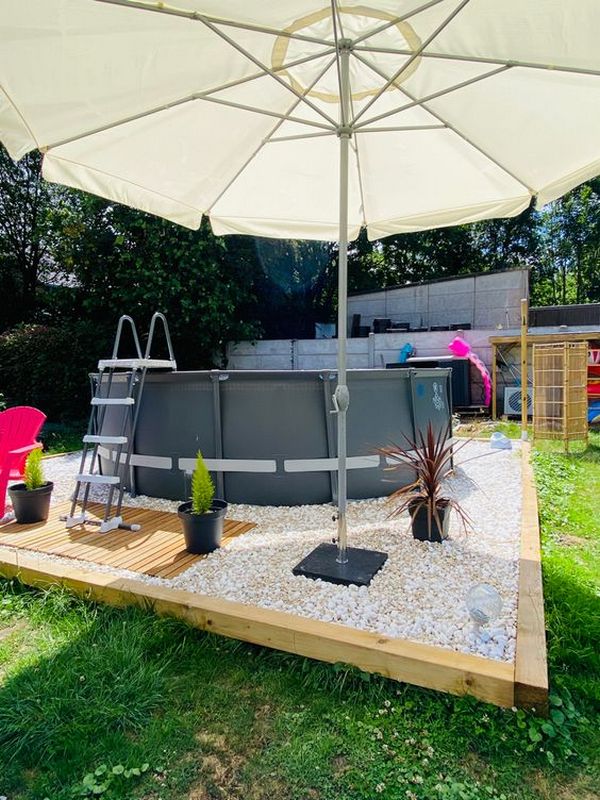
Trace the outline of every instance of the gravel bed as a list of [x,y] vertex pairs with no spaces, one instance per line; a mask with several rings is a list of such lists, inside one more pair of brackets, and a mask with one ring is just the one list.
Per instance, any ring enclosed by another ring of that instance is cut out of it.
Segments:
[[[471,441],[457,456],[457,468],[446,489],[461,502],[474,524],[466,533],[454,513],[450,522],[450,538],[441,545],[413,540],[407,514],[390,521],[385,499],[350,501],[348,509],[349,544],[387,551],[389,558],[369,587],[342,587],[291,575],[291,568],[321,542],[331,540],[335,534],[332,505],[285,507],[229,505],[228,517],[256,522],[258,526],[170,581],[78,561],[88,568],[160,584],[363,629],[391,637],[404,638],[509,662],[514,660],[521,514],[521,469],[518,443],[514,451],[491,451],[488,443]],[[466,592],[476,583],[489,583],[499,591],[504,602],[500,617],[490,625],[488,642],[475,635],[465,604]],[[46,478],[55,482],[53,502],[68,500],[73,487],[73,477],[78,468],[78,453],[45,461]],[[126,499],[126,505],[173,511],[179,502],[140,496]],[[103,487],[92,487],[92,498],[102,501]],[[47,556],[48,560],[73,564],[73,560]]]

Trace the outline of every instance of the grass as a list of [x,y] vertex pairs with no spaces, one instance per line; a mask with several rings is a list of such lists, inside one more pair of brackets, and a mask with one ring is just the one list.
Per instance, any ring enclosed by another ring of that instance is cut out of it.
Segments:
[[43,442],[45,455],[53,455],[80,450],[82,446],[82,438],[85,432],[87,425],[86,420],[81,422],[63,423],[58,423],[46,422],[41,432],[39,439]]
[[535,454],[541,504],[552,709],[550,720],[391,682],[337,665],[333,667],[212,636],[136,609],[117,610],[78,600],[59,590],[42,593],[13,582],[3,582],[0,597],[0,793],[12,800],[64,800],[75,797],[102,797],[108,800],[263,800],[371,800],[378,797],[394,800],[589,800],[600,795],[599,596],[600,552],[600,436],[595,435],[587,451],[571,458],[546,449]]

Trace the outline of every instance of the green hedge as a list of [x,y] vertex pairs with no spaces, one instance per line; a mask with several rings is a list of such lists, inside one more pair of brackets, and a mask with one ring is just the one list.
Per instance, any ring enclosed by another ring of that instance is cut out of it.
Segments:
[[95,369],[99,357],[108,351],[109,344],[103,331],[95,329],[90,323],[77,322],[59,328],[45,325],[21,324],[0,336],[0,392],[8,406],[21,405],[31,405],[40,409],[53,421],[75,420],[88,417],[90,395],[88,374]]

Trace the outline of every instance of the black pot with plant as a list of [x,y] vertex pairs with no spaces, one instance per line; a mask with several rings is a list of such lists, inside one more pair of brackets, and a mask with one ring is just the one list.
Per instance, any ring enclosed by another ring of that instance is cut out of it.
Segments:
[[8,491],[15,515],[16,522],[20,524],[30,524],[44,521],[48,519],[53,482],[45,481],[42,466],[42,448],[37,448],[31,452],[27,458],[24,471],[24,482],[11,486]]
[[440,542],[447,538],[451,510],[455,511],[465,527],[470,523],[469,517],[456,499],[446,496],[443,491],[443,482],[452,471],[453,457],[469,440],[465,440],[457,446],[453,445],[449,426],[436,435],[430,422],[425,435],[420,430],[414,440],[405,436],[405,446],[394,444],[377,449],[387,460],[389,465],[387,469],[393,471],[409,467],[415,475],[413,482],[399,488],[390,495],[388,502],[394,506],[389,517],[398,516],[407,510],[410,514],[413,538],[423,541]]
[[196,554],[207,554],[218,548],[221,543],[224,521],[227,509],[227,504],[224,500],[214,499],[214,485],[200,451],[198,450],[195,467],[192,477],[192,495],[191,500],[180,505],[178,509],[178,515],[182,522],[184,537],[187,551]]

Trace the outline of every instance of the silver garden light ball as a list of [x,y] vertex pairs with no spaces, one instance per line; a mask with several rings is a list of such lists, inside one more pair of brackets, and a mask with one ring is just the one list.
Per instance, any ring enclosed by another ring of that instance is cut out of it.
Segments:
[[492,586],[488,584],[477,584],[470,589],[466,597],[466,605],[469,613],[474,624],[475,632],[482,637],[488,638],[488,635],[481,630],[481,626],[487,625],[499,616],[501,612],[503,604],[502,599],[498,591]]

